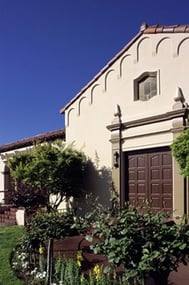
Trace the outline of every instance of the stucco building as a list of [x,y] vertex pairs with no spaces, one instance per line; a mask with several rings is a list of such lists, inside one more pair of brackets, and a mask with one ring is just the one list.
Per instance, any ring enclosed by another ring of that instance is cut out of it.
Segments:
[[174,140],[188,125],[188,108],[189,94],[188,90],[189,52],[189,25],[163,26],[148,26],[143,23],[138,34],[72,99],[60,112],[65,115],[66,142],[70,143],[74,141],[77,147],[83,150],[95,165],[101,178],[101,183],[97,183],[91,172],[90,179],[93,183],[92,189],[107,199],[107,190],[110,185],[108,175],[102,175],[105,170],[112,175],[114,185],[120,196],[122,205],[125,201],[138,201],[149,200],[154,208],[159,209],[164,208],[171,211],[175,211],[176,216],[189,212],[187,182],[180,174],[179,168],[170,151],[170,145]]
[[10,172],[6,165],[7,157],[8,156],[17,152],[20,152],[32,147],[36,143],[52,142],[59,139],[65,141],[65,133],[64,129],[59,129],[61,130],[57,130],[50,132],[46,133],[23,139],[22,139],[18,141],[0,146],[0,204],[7,204],[12,203],[11,199],[14,194],[15,189],[14,188],[10,174]]

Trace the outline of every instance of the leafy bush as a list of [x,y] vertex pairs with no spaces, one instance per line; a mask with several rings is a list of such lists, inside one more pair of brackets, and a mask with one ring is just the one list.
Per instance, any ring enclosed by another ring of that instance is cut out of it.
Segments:
[[33,214],[37,212],[36,211],[42,207],[46,206],[48,197],[47,196],[45,192],[41,189],[36,189],[32,187],[29,185],[25,185],[21,183],[20,182],[17,188],[17,192],[16,190],[13,197],[12,196],[12,201],[15,206],[18,207],[24,207],[26,212],[26,224],[29,222]]
[[68,236],[76,235],[78,233],[77,230],[72,228],[72,226],[74,223],[74,215],[70,212],[65,212],[61,213],[57,212],[52,212],[54,213],[37,213],[33,218],[31,221],[30,226],[29,224],[27,233],[30,240],[38,240],[41,242],[45,242],[49,239],[63,239]]
[[14,196],[12,199],[13,203],[18,207],[24,207],[28,209],[31,209],[34,213],[38,207],[42,205],[46,205],[47,204],[43,201],[46,199],[45,192],[44,194],[42,190],[32,188],[31,186],[25,185],[22,184],[17,191],[16,190]]
[[176,159],[179,164],[181,170],[181,174],[185,177],[188,177],[189,175],[189,129],[183,131],[175,140],[171,146],[171,148],[173,155]]
[[172,221],[168,221],[169,216],[163,212],[154,213],[150,208],[148,209],[134,207],[128,204],[124,209],[121,209],[113,218],[108,214],[100,214],[93,224],[93,229],[87,238],[91,243],[92,241],[91,248],[95,254],[104,254],[112,265],[116,268],[121,265],[124,269],[125,275],[128,281],[135,280],[141,281],[151,276],[157,278],[162,275],[163,280],[161,280],[159,284],[163,285],[168,276],[171,271],[176,270],[180,262],[187,264],[189,251],[189,227],[184,220],[177,224]]
[[[17,186],[20,183],[29,186],[33,189],[38,189],[45,193],[46,199],[42,202],[46,203],[47,210],[50,212],[56,210],[62,201],[70,197],[79,197],[84,193],[83,184],[83,175],[86,163],[86,159],[83,153],[70,146],[65,147],[59,140],[53,143],[36,144],[30,149],[14,154],[9,157],[7,164],[12,176],[16,182]],[[55,195],[57,199],[52,203],[49,199],[50,195]]]

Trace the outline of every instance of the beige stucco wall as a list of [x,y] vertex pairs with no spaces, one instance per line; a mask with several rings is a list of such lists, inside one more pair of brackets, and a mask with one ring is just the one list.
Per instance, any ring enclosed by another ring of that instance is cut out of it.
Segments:
[[128,151],[138,149],[153,148],[157,147],[170,145],[173,139],[173,135],[170,131],[172,127],[172,123],[170,119],[169,121],[165,121],[163,122],[150,124],[127,129],[123,132],[123,139],[125,139],[125,143],[123,145],[123,151]]
[[[184,34],[156,34],[148,35],[142,35],[120,58],[119,58],[108,68],[102,74],[98,79],[94,81],[66,111],[66,138],[67,142],[76,141],[76,145],[81,148],[95,161],[99,158],[99,163],[101,166],[105,165],[111,167],[111,161],[110,152],[111,154],[110,133],[105,127],[111,123],[116,103],[120,105],[122,114],[122,122],[125,122],[166,112],[171,111],[177,87],[181,87],[186,100],[189,98],[186,72],[189,68],[188,52],[189,46],[189,38]],[[133,101],[134,93],[133,80],[146,71],[157,71],[159,79],[158,88],[158,95],[147,101]],[[154,141],[154,145],[158,144],[170,144],[172,140],[171,135],[155,135],[149,139]],[[154,133],[161,128],[170,129],[169,121],[166,126],[161,124],[151,127]],[[138,127],[137,132],[143,132],[143,127]],[[127,132],[136,132],[136,130],[130,130]],[[150,125],[147,131],[151,132]],[[128,147],[124,145],[124,150]],[[146,132],[146,125],[144,128]]]
[[[117,103],[120,107],[122,116],[121,119],[124,124],[131,121],[166,113],[171,111],[175,102],[174,99],[177,88],[180,87],[187,102],[189,101],[188,82],[187,72],[189,68],[188,49],[189,51],[189,37],[183,33],[161,34],[143,34],[112,63],[103,69],[100,74],[83,89],[78,97],[65,111],[66,133],[66,139],[67,143],[75,142],[76,147],[81,148],[92,160],[98,168],[104,167],[112,169],[112,146],[110,142],[111,134],[107,127],[111,124],[114,117],[114,110]],[[172,132],[172,120],[165,121],[123,130],[123,151],[145,148],[168,146],[172,143],[174,136]],[[144,72],[156,71],[158,79],[158,95],[147,101],[134,101],[134,80],[144,73]],[[173,164],[174,168],[173,172],[174,194],[173,200],[175,209],[179,207],[179,213],[183,212],[183,198],[179,198],[178,187],[183,186],[182,181],[184,180],[179,175],[174,162]]]

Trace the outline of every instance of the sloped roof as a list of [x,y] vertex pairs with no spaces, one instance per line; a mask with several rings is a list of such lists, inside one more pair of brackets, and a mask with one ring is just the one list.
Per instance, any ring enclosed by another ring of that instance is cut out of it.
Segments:
[[110,67],[118,58],[122,56],[122,54],[130,48],[130,47],[141,35],[146,34],[168,33],[189,33],[189,25],[174,25],[170,26],[158,25],[149,26],[145,23],[143,23],[140,28],[140,30],[138,34],[126,45],[125,45],[123,49],[112,58],[103,69],[102,68],[98,74],[86,85],[82,88],[78,94],[63,107],[60,111],[61,114],[64,114],[67,108],[79,98],[85,91],[87,89]]
[[32,137],[27,138],[14,142],[0,146],[0,153],[13,150],[18,149],[25,147],[32,146],[34,143],[39,142],[44,142],[53,141],[57,139],[60,139],[65,140],[65,129],[59,129],[61,130],[57,130],[50,132],[46,133],[37,135]]

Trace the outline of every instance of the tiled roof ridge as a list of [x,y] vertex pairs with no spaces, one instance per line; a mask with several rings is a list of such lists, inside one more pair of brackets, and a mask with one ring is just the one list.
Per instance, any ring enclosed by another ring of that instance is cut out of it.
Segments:
[[39,141],[40,142],[42,142],[54,140],[60,138],[65,139],[65,129],[59,129],[61,130],[57,130],[41,134],[36,135],[31,137],[26,138],[10,143],[0,146],[0,153],[8,151],[13,150],[24,147],[30,146]]
[[148,26],[146,25],[145,29],[143,31],[144,34],[163,33],[189,33],[189,25],[158,25]]

